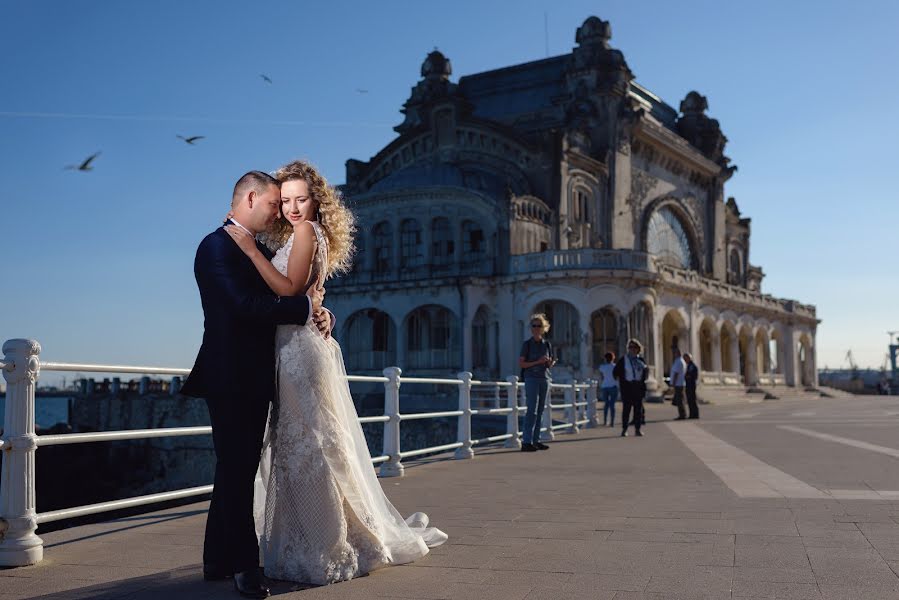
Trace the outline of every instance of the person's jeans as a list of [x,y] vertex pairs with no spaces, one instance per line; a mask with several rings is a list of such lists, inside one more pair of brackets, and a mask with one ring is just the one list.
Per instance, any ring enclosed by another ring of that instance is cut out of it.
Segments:
[[524,382],[525,383],[526,405],[527,409],[524,423],[523,436],[523,443],[528,444],[532,444],[540,440],[540,432],[542,419],[549,387],[549,381],[546,379],[526,378]]
[[618,387],[600,387],[600,393],[601,399],[604,404],[603,412],[604,420],[603,424],[606,425],[614,426],[615,414],[615,404],[618,394]]
[[682,419],[686,418],[686,413],[684,405],[684,386],[674,386],[674,393],[673,404],[677,407],[678,411],[678,418]]

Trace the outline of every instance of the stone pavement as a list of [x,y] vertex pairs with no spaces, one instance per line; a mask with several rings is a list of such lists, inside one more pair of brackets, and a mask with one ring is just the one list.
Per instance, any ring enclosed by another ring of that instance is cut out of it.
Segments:
[[[588,598],[597,600],[767,598],[858,600],[899,599],[899,398],[860,397],[851,399],[787,400],[702,407],[702,421],[672,422],[672,406],[650,405],[646,438],[618,437],[618,427],[584,430],[576,435],[559,434],[550,451],[528,455],[499,448],[480,450],[472,461],[441,459],[408,465],[405,478],[381,479],[400,512],[423,510],[450,535],[450,541],[413,565],[388,568],[349,582],[314,589],[276,581],[272,592],[284,599],[560,600]],[[41,596],[54,599],[102,598],[175,599],[239,598],[228,583],[203,583],[200,576],[201,546],[206,504],[193,505],[45,534],[46,560],[38,566],[0,571],[0,600]]]

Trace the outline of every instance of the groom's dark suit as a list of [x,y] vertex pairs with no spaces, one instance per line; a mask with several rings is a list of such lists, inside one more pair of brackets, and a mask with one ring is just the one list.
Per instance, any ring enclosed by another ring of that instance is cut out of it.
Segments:
[[[200,244],[195,259],[194,269],[205,317],[203,342],[193,369],[182,389],[183,394],[207,399],[217,462],[212,500],[208,514],[204,550],[204,565],[216,573],[235,573],[259,567],[259,552],[252,514],[254,478],[259,461],[269,405],[275,395],[275,332],[277,324],[305,324],[309,318],[310,302],[306,296],[278,297],[270,290],[249,259],[221,227],[207,236]],[[259,244],[264,254],[270,258],[272,253]]]

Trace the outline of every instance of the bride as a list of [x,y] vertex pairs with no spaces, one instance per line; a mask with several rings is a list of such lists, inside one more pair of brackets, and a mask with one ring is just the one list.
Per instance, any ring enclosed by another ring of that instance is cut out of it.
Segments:
[[[419,512],[404,520],[385,495],[378,481],[349,389],[341,349],[333,338],[324,338],[312,322],[307,326],[291,325],[278,326],[276,340],[278,393],[270,414],[254,501],[257,532],[266,576],[289,581],[325,584],[348,580],[386,565],[412,562],[448,539],[444,532],[428,526],[428,517]],[[324,280],[351,267],[354,218],[337,193],[314,167],[304,161],[295,161],[279,169],[275,175],[281,184],[281,218],[263,242],[278,251],[270,263],[258,249],[252,236],[234,225],[225,228],[278,296],[304,294],[314,285],[324,294]]]

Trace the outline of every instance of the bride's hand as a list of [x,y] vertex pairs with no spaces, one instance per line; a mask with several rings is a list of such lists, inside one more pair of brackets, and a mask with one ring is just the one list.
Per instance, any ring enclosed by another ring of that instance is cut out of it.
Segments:
[[224,229],[244,253],[251,257],[259,251],[256,245],[256,238],[243,229],[233,225],[226,225]]

